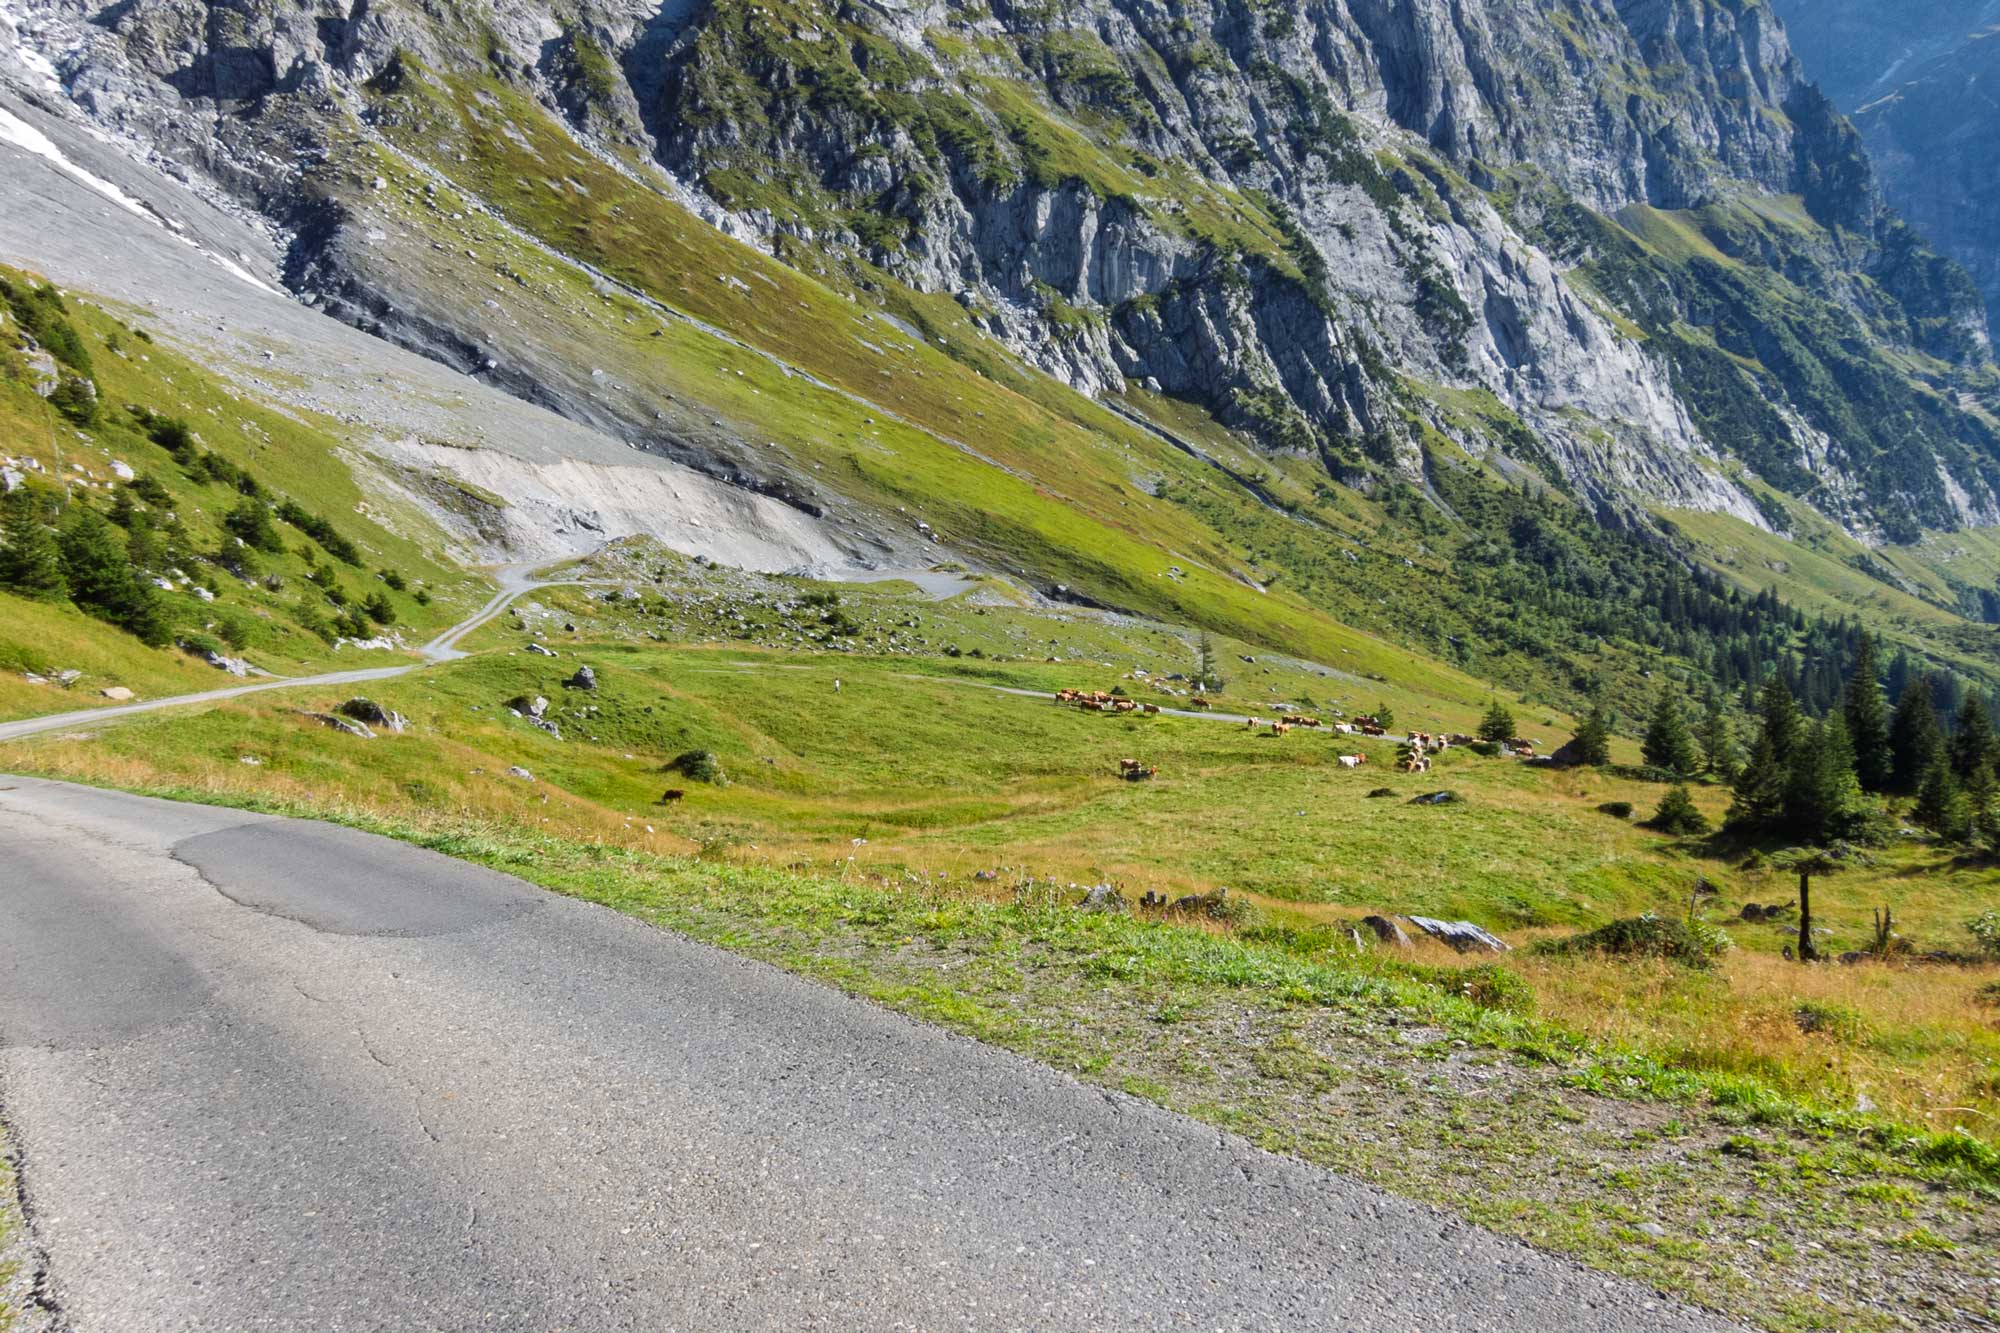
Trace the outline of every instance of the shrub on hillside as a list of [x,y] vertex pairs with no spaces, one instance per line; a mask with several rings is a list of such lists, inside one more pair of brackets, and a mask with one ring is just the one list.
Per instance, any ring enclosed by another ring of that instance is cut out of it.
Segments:
[[1605,770],[1614,776],[1627,780],[1661,784],[1673,784],[1682,781],[1680,775],[1668,770],[1646,765],[1611,765]]
[[2000,912],[1989,910],[1967,924],[1967,929],[1972,934],[1982,953],[1989,957],[2000,959]]
[[668,771],[677,772],[690,780],[716,785],[724,785],[726,779],[720,760],[714,752],[706,750],[692,750],[683,753],[666,765]]
[[1710,827],[1708,820],[1695,805],[1686,785],[1677,783],[1669,789],[1654,815],[1647,823],[1647,827],[1676,836],[1697,836],[1707,833]]
[[1509,1013],[1528,1014],[1534,1010],[1534,995],[1530,986],[1515,972],[1498,964],[1486,963],[1459,972],[1451,989],[1481,1008]]
[[1648,915],[1615,920],[1595,930],[1561,940],[1547,941],[1536,946],[1535,952],[1553,956],[1596,954],[1619,957],[1651,957],[1697,968],[1708,968],[1731,944],[1721,930],[1700,922],[1692,923]]

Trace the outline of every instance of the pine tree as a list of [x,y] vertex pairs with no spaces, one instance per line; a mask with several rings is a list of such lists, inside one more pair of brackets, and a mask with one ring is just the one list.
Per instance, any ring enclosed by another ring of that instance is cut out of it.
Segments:
[[1490,702],[1479,727],[1478,735],[1481,740],[1499,743],[1510,741],[1516,734],[1516,726],[1514,717],[1504,704],[1495,699]]
[[1602,706],[1595,704],[1571,742],[1572,752],[1578,765],[1600,767],[1610,763],[1611,718]]
[[1662,686],[1643,744],[1643,756],[1646,764],[1682,776],[1695,772],[1700,764],[1695,745],[1674,695],[1672,685]]
[[77,504],[60,532],[59,543],[63,572],[73,600],[85,611],[131,632],[151,646],[162,646],[171,639],[171,625],[157,591],[134,571],[127,551],[115,528],[93,509]]
[[1943,837],[1957,837],[1962,835],[1966,822],[1966,804],[1944,755],[1935,756],[1920,783],[1912,817],[1919,825]]
[[84,505],[76,505],[61,529],[60,542],[63,570],[73,599],[81,608],[104,619],[114,619],[130,600],[134,578],[126,548],[116,531],[101,515]]
[[1890,719],[1886,700],[1879,681],[1874,639],[1863,631],[1858,642],[1854,672],[1848,683],[1845,705],[1846,724],[1855,755],[1856,774],[1862,788],[1870,792],[1888,791],[1894,777],[1894,752],[1890,742]]
[[1197,647],[1197,689],[1205,693],[1221,693],[1226,686],[1212,642],[1207,632],[1203,631],[1199,637]]
[[1675,783],[1669,789],[1648,826],[1662,832],[1678,836],[1694,836],[1706,833],[1710,823],[1695,805],[1686,784]]
[[1749,761],[1739,773],[1734,786],[1734,800],[1725,817],[1727,826],[1754,830],[1770,830],[1780,827],[1783,821],[1789,777],[1788,767],[1778,757],[1772,736],[1767,729],[1759,737]]
[[1783,825],[1796,839],[1823,843],[1840,834],[1850,815],[1857,809],[1861,793],[1854,771],[1852,751],[1841,715],[1834,712],[1811,729],[1793,754],[1785,787]]
[[1785,681],[1783,672],[1778,672],[1768,680],[1759,695],[1759,710],[1761,721],[1762,737],[1770,741],[1776,760],[1781,764],[1788,764],[1795,747],[1802,738],[1804,722],[1793,693]]
[[224,529],[252,549],[274,554],[280,553],[284,550],[282,539],[272,523],[268,506],[258,500],[246,497],[230,510],[223,520]]
[[1920,676],[1913,680],[1899,701],[1891,726],[1891,741],[1894,757],[1893,791],[1913,795],[1924,782],[1933,763],[1943,752],[1944,740],[1933,702],[1932,686],[1929,676]]
[[1966,823],[1972,838],[1990,848],[2000,849],[2000,783],[1996,783],[1994,766],[1989,763],[1976,768],[1963,785]]
[[1720,692],[1711,685],[1706,695],[1704,714],[1697,731],[1697,736],[1708,771],[1725,782],[1732,782],[1740,768],[1741,758]]
[[63,574],[60,551],[53,532],[43,522],[37,507],[25,489],[9,495],[5,509],[4,546],[0,546],[0,588],[32,600],[59,602],[68,597],[68,586]]
[[1976,770],[2000,760],[2000,741],[1983,702],[1977,693],[1968,692],[1960,709],[1947,751],[1955,775],[1962,781],[1968,780]]

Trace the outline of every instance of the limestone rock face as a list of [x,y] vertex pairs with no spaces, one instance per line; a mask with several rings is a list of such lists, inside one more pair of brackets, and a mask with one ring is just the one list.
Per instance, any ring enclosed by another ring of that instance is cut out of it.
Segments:
[[[1009,2],[969,10],[924,0],[780,11],[735,0],[581,0],[558,11],[522,0],[439,7],[410,0],[38,0],[19,29],[76,104],[108,130],[271,217],[294,236],[289,280],[329,310],[582,416],[634,415],[558,356],[497,363],[469,313],[373,261],[350,204],[320,194],[311,169],[371,121],[370,95],[421,69],[502,81],[533,94],[589,151],[658,169],[649,181],[704,219],[808,269],[864,263],[919,292],[945,295],[1028,362],[1093,395],[1143,388],[1197,401],[1269,449],[1320,458],[1343,481],[1424,481],[1438,437],[1522,477],[1539,472],[1621,522],[1663,507],[1719,511],[1768,526],[1750,476],[1806,498],[1864,538],[2000,520],[2000,437],[1956,395],[1991,372],[1980,293],[1885,207],[1862,141],[1807,78],[1770,6],[1733,0],[1316,0],[1303,6],[1084,0],[1058,10]],[[718,476],[749,478],[736,454],[701,464]],[[789,505],[810,502],[790,482],[769,492]]]

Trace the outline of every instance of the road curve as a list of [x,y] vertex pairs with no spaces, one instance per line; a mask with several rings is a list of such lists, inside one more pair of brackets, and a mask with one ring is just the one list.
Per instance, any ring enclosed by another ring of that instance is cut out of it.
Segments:
[[47,1298],[74,1333],[228,1330],[1017,1329],[1722,1330],[1724,1321],[1149,1106],[620,916],[416,848],[329,826],[0,776],[0,1115],[17,1150]]
[[[0,742],[178,706],[218,701],[280,688],[360,683],[397,677],[416,669],[420,662],[335,672],[299,677],[274,677],[250,684],[92,709],[86,709],[0,723]],[[509,566],[496,571],[500,589],[477,613],[447,630],[420,649],[425,664],[453,660],[467,656],[455,646],[471,632],[498,616],[516,597],[543,587],[580,586],[580,581],[536,581],[529,575],[529,567]]]

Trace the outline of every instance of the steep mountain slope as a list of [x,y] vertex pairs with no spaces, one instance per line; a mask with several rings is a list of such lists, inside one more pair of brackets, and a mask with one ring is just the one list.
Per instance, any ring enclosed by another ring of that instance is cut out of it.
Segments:
[[[621,442],[828,529],[847,559],[893,565],[939,549],[1039,587],[1331,660],[1366,648],[1358,627],[1570,702],[1606,680],[1640,680],[1660,631],[1595,609],[1654,596],[1704,559],[1754,588],[1732,552],[1767,529],[1828,534],[1844,574],[1830,612],[1894,598],[1907,643],[1975,674],[1992,635],[1958,619],[1983,593],[1920,552],[1872,557],[1860,547],[2000,521],[1992,370],[1977,292],[1880,204],[1859,141],[1803,79],[1766,7],[1718,0],[1202,8],[1171,20],[1141,6],[926,8],[715,3],[476,4],[72,3],[17,3],[14,82],[49,113],[78,118],[276,230],[283,282],[308,303]],[[398,458],[559,510],[563,475],[527,480],[502,449],[457,450],[397,441]],[[606,529],[688,533],[629,504]],[[1722,646],[1692,647],[1698,677]]]
[[1854,118],[1879,169],[1885,194],[1940,250],[1964,266],[1981,286],[1990,312],[2000,298],[2000,225],[1993,221],[2000,201],[2000,162],[1991,148],[2000,128],[2000,101],[1992,90],[2000,70],[2000,4],[1990,0],[1940,0],[1886,7],[1849,0],[1779,0],[1777,7],[1797,37],[1809,73],[1824,82],[1831,97]]
[[[410,5],[128,4],[109,11],[43,0],[22,25],[80,106],[253,202],[296,232],[293,282],[335,292],[369,284],[366,262],[342,250],[355,207],[323,178],[367,133],[404,54],[463,96],[524,95],[564,115],[586,148],[805,265],[957,296],[980,328],[1092,393],[1139,380],[1199,401],[1275,449],[1321,457],[1338,475],[1422,475],[1413,411],[1435,417],[1436,388],[1492,392],[1597,507],[1632,511],[1657,503],[1760,516],[1717,460],[1734,457],[1867,534],[1996,521],[1994,432],[1954,396],[1987,380],[1985,339],[1974,293],[1881,207],[1854,137],[1803,78],[1767,8],[1733,1],[1316,5],[1302,12],[1221,4],[1170,18],[1135,5],[910,9],[715,3],[455,6],[442,18]],[[400,320],[409,340],[470,359],[480,336],[465,314],[429,309]],[[1636,247],[1644,291],[1594,292],[1561,272],[1610,248]],[[577,407],[585,401],[547,356],[494,372]],[[1651,212],[1693,213],[1694,250],[1660,239]],[[395,306],[417,274],[348,307]],[[1575,210],[1615,232],[1579,237]],[[1741,328],[1783,324],[1775,347]],[[1461,429],[1479,454],[1500,441]]]

